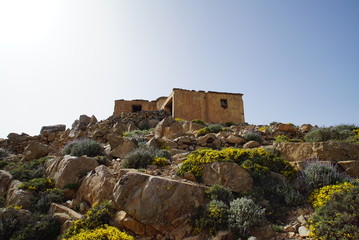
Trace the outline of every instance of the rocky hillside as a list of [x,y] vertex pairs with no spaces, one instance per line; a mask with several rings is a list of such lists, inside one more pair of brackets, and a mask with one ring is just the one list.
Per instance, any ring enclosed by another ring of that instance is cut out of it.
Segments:
[[[358,191],[359,163],[359,128],[350,124],[322,129],[307,123],[299,127],[291,124],[273,123],[267,126],[224,124],[207,124],[199,120],[187,121],[172,118],[162,111],[125,114],[99,122],[94,116],[81,115],[68,130],[65,125],[44,126],[38,136],[12,133],[0,142],[0,239],[98,239],[101,234],[113,235],[118,239],[186,239],[309,239],[313,238],[336,239],[337,234],[346,237],[340,239],[359,239],[359,210],[340,210],[346,216],[337,221],[347,226],[338,230],[326,223],[325,218],[329,214],[326,205],[334,210],[337,203]],[[347,209],[359,206],[358,195]]]

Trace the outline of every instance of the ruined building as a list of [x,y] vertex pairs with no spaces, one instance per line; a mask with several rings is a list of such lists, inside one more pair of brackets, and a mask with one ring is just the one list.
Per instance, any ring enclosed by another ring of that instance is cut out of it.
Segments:
[[172,117],[177,118],[181,118],[187,120],[199,119],[209,123],[223,123],[227,122],[244,123],[244,113],[243,100],[242,98],[243,94],[235,93],[195,91],[174,88],[171,94],[167,97],[160,97],[156,100],[152,101],[142,100],[115,100],[114,116],[120,116],[122,112],[126,113],[131,112],[147,111],[164,110],[172,114]]

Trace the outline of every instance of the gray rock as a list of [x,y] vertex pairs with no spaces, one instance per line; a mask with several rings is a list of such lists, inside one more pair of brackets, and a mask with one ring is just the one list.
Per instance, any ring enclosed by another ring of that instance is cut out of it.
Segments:
[[60,124],[59,125],[43,126],[41,129],[40,134],[42,134],[46,132],[48,133],[52,133],[61,132],[66,130],[66,125]]

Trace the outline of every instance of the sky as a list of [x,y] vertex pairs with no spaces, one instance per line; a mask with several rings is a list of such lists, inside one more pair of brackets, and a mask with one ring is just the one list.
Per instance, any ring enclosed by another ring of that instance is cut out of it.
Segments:
[[5,138],[11,132],[38,135],[42,126],[64,124],[68,127],[82,114],[95,115],[99,121],[112,116],[115,99],[142,99],[153,100],[170,94],[173,88],[224,92],[243,93],[246,122],[253,124],[268,124],[273,121],[300,125],[306,123],[321,126],[329,126],[345,123],[359,125],[359,0],[269,0],[116,0],[0,0],[0,138]]

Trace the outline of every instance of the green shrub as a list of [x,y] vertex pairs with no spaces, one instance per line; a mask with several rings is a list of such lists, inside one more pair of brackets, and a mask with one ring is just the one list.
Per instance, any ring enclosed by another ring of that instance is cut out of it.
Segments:
[[63,150],[64,154],[81,157],[80,156],[86,155],[89,157],[93,157],[101,155],[103,155],[103,149],[101,145],[97,142],[93,140],[89,139],[81,139],[79,140],[75,140],[67,144]]
[[203,120],[195,119],[191,121],[194,123],[201,124],[201,125],[205,125],[205,122]]
[[199,129],[197,132],[197,136],[203,136],[209,133],[210,133],[210,131],[208,127],[204,127],[206,128]]
[[287,136],[283,135],[279,135],[275,137],[274,142],[279,143],[281,143],[290,142],[290,138]]
[[115,211],[111,203],[107,201],[103,202],[103,203],[96,205],[87,212],[84,219],[80,219],[75,221],[72,226],[67,229],[61,237],[62,240],[68,239],[78,234],[82,231],[87,230],[92,230],[98,228],[104,227],[107,223],[108,224]]
[[70,240],[97,240],[101,239],[106,240],[134,240],[133,236],[128,235],[125,233],[120,231],[118,228],[106,225],[103,226],[92,230],[85,230],[67,239]]
[[233,199],[233,195],[231,191],[227,188],[223,186],[215,184],[216,185],[213,185],[207,190],[205,192],[209,199],[221,201],[229,205],[230,201],[234,200]]
[[21,181],[24,182],[28,181],[34,178],[41,178],[45,176],[44,163],[48,158],[49,157],[44,157],[46,158],[42,158],[35,160],[33,160],[28,162],[20,163],[15,167],[8,171],[12,174],[13,178]]
[[45,191],[54,187],[54,183],[53,180],[46,178],[36,178],[32,179],[19,185],[19,188],[25,190],[33,191],[36,192]]
[[348,140],[354,136],[355,134],[354,130],[357,128],[355,125],[339,125],[334,127],[324,128],[315,129],[311,131],[304,136],[304,139],[308,142],[320,142],[333,140],[336,141],[341,141]]
[[211,235],[214,235],[217,231],[226,229],[228,224],[228,207],[224,202],[215,200],[212,200],[207,204],[203,207],[199,209],[199,213],[196,217],[195,224],[195,228],[197,232],[199,232],[205,229],[208,230]]
[[128,168],[137,168],[135,169],[141,168],[145,168],[149,165],[151,165],[154,159],[160,157],[169,158],[169,154],[167,151],[159,149],[152,148],[152,147],[143,146],[141,147],[136,149],[128,154],[125,158],[123,162],[123,167]]
[[45,214],[47,213],[52,202],[53,203],[60,203],[64,201],[64,196],[63,191],[62,191],[58,189],[55,188],[51,189],[47,189],[46,191],[42,192],[36,194],[33,200],[33,204],[32,205],[35,212],[37,212]]
[[122,135],[127,138],[141,138],[145,136],[146,135],[150,134],[154,129],[152,127],[151,129],[135,130],[128,132],[124,132]]
[[225,128],[226,127],[230,127],[234,125],[237,125],[233,122],[228,122],[224,123]]
[[308,193],[312,192],[315,188],[316,189],[329,185],[332,185],[337,183],[338,182],[343,182],[347,180],[347,178],[341,174],[338,173],[336,168],[330,165],[315,161],[310,163],[304,168],[302,174],[307,192]]
[[251,141],[256,141],[260,143],[264,142],[263,141],[263,140],[260,134],[251,131],[246,133],[243,136],[243,137],[246,142]]
[[275,172],[280,173],[288,177],[295,176],[297,172],[291,164],[274,154],[268,152],[261,148],[249,149],[243,149],[227,148],[220,150],[215,150],[206,148],[202,148],[195,151],[188,155],[186,160],[182,164],[178,172],[179,175],[183,175],[185,172],[189,172],[193,173],[197,177],[201,177],[203,170],[203,165],[207,163],[216,162],[234,162],[240,165],[248,170],[253,174],[267,172],[271,171]]
[[355,186],[348,191],[341,191],[334,193],[330,199],[323,205],[317,208],[315,212],[309,221],[311,233],[311,237],[315,239],[332,239],[355,240],[359,239],[359,186]]
[[0,170],[4,168],[10,164],[10,161],[5,159],[4,160],[0,160]]
[[9,154],[9,153],[6,149],[0,148],[0,159],[1,159],[8,156]]
[[169,164],[167,158],[163,157],[157,157],[153,159],[152,164],[152,165],[156,165],[160,167],[161,167],[165,166]]
[[234,235],[238,238],[239,237],[243,238],[247,237],[250,230],[255,226],[260,223],[264,220],[265,209],[260,207],[260,206],[253,202],[253,200],[244,197],[242,198],[236,199],[230,203],[230,207],[228,215],[228,219],[229,227]]
[[209,131],[212,133],[217,133],[223,130],[222,126],[218,124],[210,124],[208,127]]

